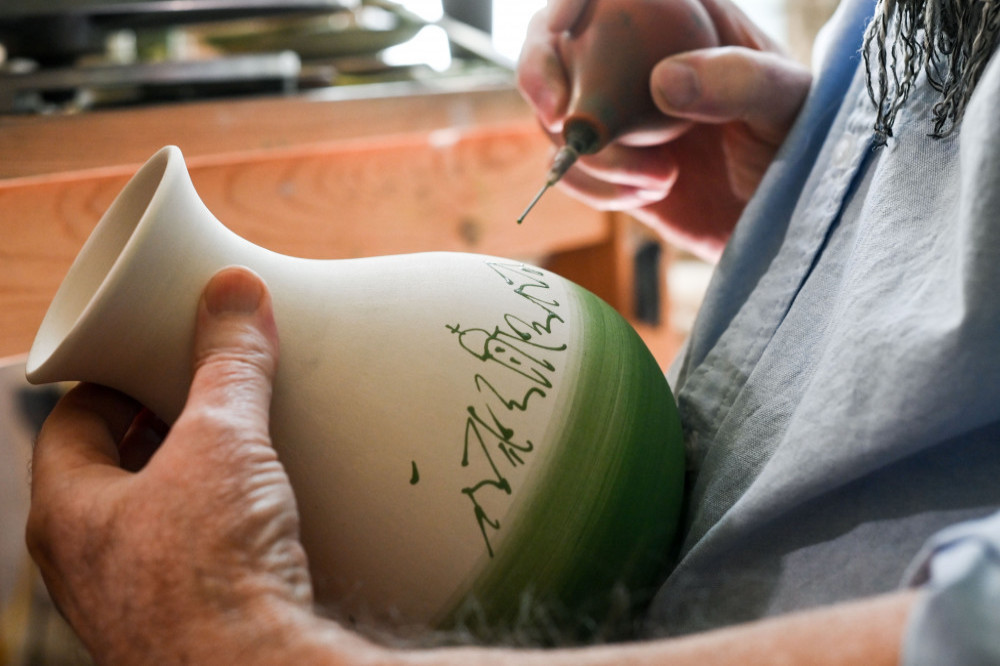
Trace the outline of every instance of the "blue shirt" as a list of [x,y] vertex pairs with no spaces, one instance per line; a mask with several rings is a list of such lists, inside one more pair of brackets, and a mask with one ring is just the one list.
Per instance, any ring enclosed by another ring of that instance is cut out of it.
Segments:
[[[984,647],[945,631],[960,610],[1000,623],[1000,519],[982,520],[1000,509],[1000,137],[995,125],[1000,101],[1000,59],[994,58],[974,94],[960,129],[944,139],[931,139],[936,92],[922,79],[897,117],[894,137],[881,149],[873,145],[874,107],[868,98],[859,50],[874,4],[871,0],[845,0],[821,38],[824,44],[815,62],[816,81],[796,124],[742,218],[716,270],[674,383],[688,445],[689,497],[679,562],[655,598],[649,619],[652,633],[679,634],[890,591],[915,581],[931,590],[914,614],[905,645],[908,663],[960,664],[948,650],[996,649],[997,631],[986,632]],[[987,578],[994,582],[993,595],[962,595]],[[927,546],[937,532],[958,523]]]

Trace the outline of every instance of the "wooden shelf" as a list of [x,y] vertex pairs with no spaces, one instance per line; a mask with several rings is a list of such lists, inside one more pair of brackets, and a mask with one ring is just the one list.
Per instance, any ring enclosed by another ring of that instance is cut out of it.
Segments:
[[[163,145],[177,144],[186,156],[194,184],[211,211],[229,227],[255,243],[284,254],[317,258],[341,258],[436,250],[482,252],[560,266],[578,282],[600,294],[624,295],[610,301],[630,319],[630,272],[624,269],[622,230],[634,224],[629,218],[594,211],[556,191],[548,194],[522,226],[514,220],[538,188],[552,150],[515,89],[496,89],[371,99],[328,101],[299,97],[196,103],[49,117],[0,117],[0,272],[0,356],[26,352],[56,288],[94,225],[138,166]],[[674,349],[666,322],[643,333],[663,363],[670,359]],[[616,260],[572,265],[581,252],[612,257]]]

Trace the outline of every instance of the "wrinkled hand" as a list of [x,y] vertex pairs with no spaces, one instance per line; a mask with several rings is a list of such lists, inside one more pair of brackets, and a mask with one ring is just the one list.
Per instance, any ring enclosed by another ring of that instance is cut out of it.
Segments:
[[[650,74],[652,100],[664,114],[697,122],[691,130],[666,144],[633,147],[617,141],[595,155],[582,157],[560,182],[564,190],[599,210],[625,210],[653,225],[679,245],[713,261],[720,254],[739,215],[756,188],[795,119],[811,83],[809,71],[788,57],[728,0],[701,0],[716,28],[722,46],[678,54],[660,61]],[[558,35],[573,25],[588,3],[603,0],[550,0],[549,6],[533,18],[518,67],[519,85],[524,96],[532,105],[544,129],[555,138],[560,134],[569,96],[567,72],[558,50]]]
[[308,621],[312,591],[304,552],[298,540],[298,515],[290,485],[270,443],[268,424],[271,384],[277,360],[277,335],[266,287],[248,271],[231,267],[211,280],[199,305],[194,378],[186,407],[161,444],[150,414],[122,394],[95,385],[80,385],[61,401],[43,427],[33,455],[31,508],[27,531],[28,546],[57,605],[100,663],[230,663],[253,653],[287,623]]

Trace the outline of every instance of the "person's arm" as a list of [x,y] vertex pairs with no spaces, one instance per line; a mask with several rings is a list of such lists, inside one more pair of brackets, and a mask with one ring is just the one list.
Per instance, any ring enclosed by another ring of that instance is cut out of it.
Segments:
[[306,558],[298,537],[298,515],[290,486],[267,436],[271,383],[277,359],[277,338],[266,287],[246,269],[225,269],[210,282],[199,307],[194,381],[184,411],[161,444],[142,409],[123,394],[92,385],[81,385],[62,400],[43,427],[34,452],[27,541],[53,599],[99,664],[338,664],[545,665],[662,664],[810,664],[895,664],[906,618],[915,593],[907,592],[786,616],[684,638],[564,650],[515,650],[468,647],[409,651],[376,645],[313,613]]
[[304,632],[290,626],[286,645],[277,644],[252,664],[294,663],[299,664],[382,664],[394,666],[829,666],[895,666],[899,664],[902,635],[908,614],[919,592],[903,591],[887,595],[712,631],[683,638],[567,649],[533,650],[471,647],[418,650],[388,649],[356,642],[341,628],[327,624]]
[[811,666],[894,666],[899,663],[899,648],[904,625],[917,592],[905,591],[880,597],[739,625],[682,638],[549,652],[541,651],[532,653],[529,659],[522,653],[491,652],[480,649],[443,651],[422,655],[407,655],[402,663],[425,663],[438,665],[483,664],[512,664],[556,666],[606,666],[627,664],[639,666],[773,666],[780,664]]
[[[582,157],[560,183],[562,189],[599,210],[626,210],[653,226],[677,244],[711,260],[718,258],[742,209],[756,189],[796,117],[812,82],[808,70],[788,57],[729,0],[702,0],[720,39],[721,47],[681,53],[661,61],[649,75],[652,99],[664,114],[695,121],[694,129],[667,143],[642,147],[613,143],[595,155]],[[554,0],[531,23],[518,67],[519,85],[546,132],[556,137],[561,130],[569,98],[567,68],[558,50],[558,34],[572,25],[588,4],[588,0]]]

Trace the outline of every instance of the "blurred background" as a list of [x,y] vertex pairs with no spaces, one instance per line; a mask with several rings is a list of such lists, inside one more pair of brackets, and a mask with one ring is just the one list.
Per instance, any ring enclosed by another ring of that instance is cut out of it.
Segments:
[[[438,74],[468,72],[470,54],[493,65],[508,65],[516,60],[529,18],[544,5],[544,0],[204,0],[185,2],[172,0],[5,0],[0,6],[0,112],[43,112],[125,104],[172,96],[176,98],[254,92],[272,87],[297,90],[417,76],[416,69],[430,69]],[[798,58],[806,62],[815,32],[831,13],[836,0],[734,0],[737,5]],[[172,62],[174,67],[142,68],[142,64]]]
[[[0,651],[0,665],[89,663],[51,605],[23,548],[31,441],[61,387],[28,387],[23,380],[23,359],[52,295],[89,232],[137,166],[164,144],[179,144],[186,156],[196,186],[211,211],[240,234],[275,251],[301,256],[341,258],[430,250],[470,251],[520,258],[560,272],[605,298],[633,324],[665,367],[690,329],[712,268],[674,249],[626,215],[592,211],[559,192],[550,192],[521,227],[513,221],[541,184],[552,150],[514,87],[513,69],[529,19],[543,0],[0,0]],[[833,11],[835,0],[735,0],[737,4],[796,58],[807,63],[815,33]]]

